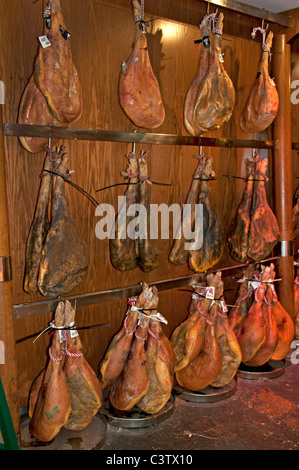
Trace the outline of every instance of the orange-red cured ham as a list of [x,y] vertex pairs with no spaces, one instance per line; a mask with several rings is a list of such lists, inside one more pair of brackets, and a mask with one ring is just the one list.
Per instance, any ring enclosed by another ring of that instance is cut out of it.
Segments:
[[200,56],[199,61],[197,72],[194,78],[186,95],[184,106],[184,124],[186,129],[191,135],[196,136],[200,135],[204,130],[198,127],[193,115],[199,86],[208,71],[209,66],[210,54],[210,41],[211,25],[209,19],[209,15],[204,17],[204,18],[200,26],[202,33],[202,48]]
[[[37,57],[35,63],[34,78],[38,87],[47,100],[49,108],[56,119],[63,123],[70,123],[80,119],[82,112],[82,93],[77,71],[73,63],[68,34],[65,30],[65,24],[61,9],[60,0],[45,0],[45,11],[47,11],[49,16],[44,23],[44,34],[48,39],[51,44],[48,48],[40,45]],[[50,28],[47,27],[50,22]]]
[[247,268],[244,269],[243,274],[242,281],[238,290],[237,297],[234,306],[230,310],[228,314],[228,321],[230,326],[235,334],[236,334],[240,324],[247,314],[252,303],[252,297],[253,289],[250,285],[250,282],[253,278],[254,269],[254,265],[250,264]]
[[195,100],[193,118],[198,128],[204,132],[218,129],[231,118],[235,102],[235,90],[232,81],[223,66],[223,60],[221,52],[221,44],[223,25],[223,14],[220,12],[214,31],[214,38],[213,45],[210,56],[208,71],[200,83]]
[[[68,420],[71,410],[70,394],[62,364],[63,354],[60,339],[60,334],[57,329],[52,337],[51,347],[49,349],[49,360],[44,372],[39,376],[33,389],[33,394],[30,399],[31,403],[30,407],[31,409],[32,417],[29,425],[31,434],[38,440],[44,442],[49,442],[56,436]],[[59,302],[55,312],[54,325],[57,328],[61,328],[64,324],[64,302]]]
[[158,81],[154,74],[149,57],[146,33],[142,23],[143,17],[141,6],[137,0],[132,0],[134,15],[136,26],[136,36],[133,51],[127,62],[123,64],[119,84],[119,91],[120,103],[124,111],[131,121],[140,127],[151,129],[159,127],[163,123],[165,116],[165,112]]
[[291,348],[291,344],[294,338],[295,334],[295,328],[293,320],[281,304],[277,296],[274,286],[272,286],[273,296],[273,301],[272,310],[275,321],[277,326],[278,334],[278,339],[276,347],[271,357],[272,359],[276,360],[280,360],[285,358],[289,353]]
[[[240,127],[244,132],[253,133],[261,132],[270,126],[276,116],[279,105],[279,97],[274,80],[269,77],[269,68],[268,64],[269,60],[269,55],[272,45],[273,33],[269,32],[262,45],[262,52],[258,68],[257,76],[251,89],[244,109],[240,119]],[[255,30],[261,30],[264,38],[265,31],[260,28],[255,28],[251,34],[255,36]]]
[[67,299],[65,302],[65,326],[74,328],[71,330],[67,330],[66,335],[64,371],[70,393],[71,405],[71,412],[67,422],[63,426],[67,429],[79,431],[85,428],[92,420],[102,405],[102,390],[98,379],[94,371],[85,358],[82,351],[82,346],[79,333],[75,330],[75,310]]

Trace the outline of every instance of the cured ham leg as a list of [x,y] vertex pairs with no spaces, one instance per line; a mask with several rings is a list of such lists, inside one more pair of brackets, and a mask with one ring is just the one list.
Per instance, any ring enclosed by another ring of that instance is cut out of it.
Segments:
[[[49,224],[48,210],[50,191],[51,181],[51,177],[49,173],[44,173],[41,181],[38,198],[33,221],[29,233],[27,241],[25,259],[24,291],[30,294],[37,292],[37,285],[41,254],[45,239],[48,232],[50,223]],[[44,165],[44,170],[51,170],[50,154],[47,154]]]
[[297,237],[299,233],[299,189],[298,187],[295,196],[295,203],[293,207],[292,213],[293,233],[293,239],[295,240]]
[[149,56],[146,35],[144,28],[140,21],[142,19],[141,6],[137,0],[132,0],[134,15],[136,26],[136,36],[133,51],[126,64],[123,63],[119,84],[119,91],[120,103],[125,113],[133,123],[140,127],[151,129],[159,127],[163,123],[165,116],[165,112],[158,82],[153,72]]
[[137,154],[132,153],[128,156],[129,160],[129,165],[125,176],[129,178],[128,183],[129,181],[125,194],[125,200],[124,204],[117,215],[115,223],[115,238],[111,238],[109,242],[110,248],[111,263],[115,269],[122,271],[132,270],[138,266],[138,241],[134,239],[127,232],[128,225],[133,218],[127,214],[128,208],[132,205],[138,203],[138,191],[137,187],[138,177],[138,171]]
[[[49,352],[50,359],[45,369],[32,415],[29,427],[32,435],[41,442],[50,442],[58,433],[68,420],[71,410],[70,394],[61,362],[63,356],[60,341],[59,331],[56,330],[52,338],[52,343]],[[57,328],[64,326],[64,303],[59,301],[55,314],[54,324]],[[31,407],[33,408],[34,397],[32,397]]]
[[143,230],[140,229],[141,235],[138,239],[139,251],[139,267],[145,272],[150,272],[158,267],[158,259],[160,255],[155,245],[155,240],[151,240],[150,235],[150,194],[149,187],[148,172],[146,160],[146,153],[142,153],[138,158],[139,174],[139,178],[141,183],[140,188],[140,205],[144,206],[146,210],[146,233],[143,233]]
[[202,129],[202,131],[210,131],[218,129],[231,118],[235,102],[235,92],[233,84],[230,78],[225,70],[222,62],[223,60],[221,53],[221,44],[223,25],[223,15],[221,12],[217,20],[214,38],[213,47],[211,51],[208,70],[201,82],[195,100],[195,104],[193,118],[198,128]]
[[[33,74],[30,78],[21,98],[18,115],[18,124],[39,125],[43,125],[64,126],[65,124],[57,120],[51,112],[51,111],[44,96],[38,88],[34,80]],[[29,152],[36,153],[44,151],[44,147],[48,142],[48,138],[21,136],[20,135],[19,140],[22,146]],[[52,143],[54,143],[53,139]]]
[[[86,251],[85,246],[80,239],[74,224],[68,212],[63,178],[57,176],[54,185],[52,209],[52,218],[51,225],[42,250],[38,282],[38,287],[40,291],[44,296],[53,297],[69,292],[77,286],[83,277],[88,267]],[[58,170],[64,175],[67,173],[68,165],[68,157],[65,153]]]
[[[170,339],[175,355],[175,362],[174,371],[176,372],[184,368],[194,360],[198,355],[203,345],[206,322],[206,316],[212,300],[193,294],[189,310],[188,317],[179,325],[173,331]],[[214,281],[213,275],[208,275],[208,283],[209,287],[215,286],[217,277]],[[196,287],[195,291],[204,295],[205,297],[205,291],[200,287]]]
[[[185,250],[185,244],[187,241],[184,234],[184,227],[189,227],[192,231],[194,230],[195,210],[195,205],[198,199],[200,186],[200,179],[202,175],[203,168],[205,164],[205,156],[195,156],[200,159],[198,165],[194,174],[192,182],[191,187],[187,196],[185,204],[190,206],[190,213],[188,213],[188,217],[183,216],[180,224],[176,231],[176,237],[179,237],[174,239],[172,248],[169,257],[169,261],[176,265],[181,265],[187,262],[189,257],[189,250]],[[190,243],[190,240],[187,242]]]
[[260,261],[268,256],[278,241],[279,235],[279,229],[277,220],[268,203],[265,188],[265,176],[268,164],[268,159],[267,158],[257,162],[255,179],[259,181],[255,181],[251,211],[251,216],[249,232],[248,247],[248,257],[255,261]]
[[252,298],[253,288],[249,286],[249,280],[252,280],[254,271],[254,266],[255,265],[251,264],[244,269],[242,282],[239,287],[236,301],[235,306],[231,308],[228,314],[228,321],[230,326],[235,334],[238,330],[239,326],[247,314],[252,303]]
[[51,44],[50,46],[45,48],[40,45],[37,57],[35,63],[34,78],[38,87],[46,99],[49,107],[55,118],[61,122],[66,123],[74,122],[81,117],[82,109],[82,93],[77,71],[73,63],[69,40],[67,34],[63,36],[65,22],[61,12],[60,0],[45,0],[45,9],[50,10],[49,15],[50,29],[48,29],[48,22],[45,20],[44,33]]
[[[276,360],[280,360],[285,358],[289,353],[291,348],[291,344],[294,338],[295,332],[295,328],[293,320],[287,312],[280,303],[275,290],[274,285],[272,285],[273,302],[272,307],[272,311],[277,328],[278,332],[278,339],[276,347],[270,359]],[[274,279],[275,272],[273,276]]]
[[295,303],[294,301],[295,307],[295,314],[296,315],[295,322],[295,339],[298,340],[299,338],[299,279],[297,276],[295,279],[294,290]]
[[[212,173],[212,166],[213,160],[212,158],[208,158],[201,177],[204,179],[201,184],[201,188],[199,196],[198,203],[203,205],[203,240],[202,247],[198,250],[190,250],[189,265],[191,269],[197,272],[203,272],[209,269],[219,261],[221,257],[223,248],[222,239],[222,230],[221,223],[211,203],[210,196],[210,189],[208,185],[208,181],[209,177]],[[196,233],[195,237],[201,235]]]
[[[65,351],[66,354],[64,366],[64,371],[68,387],[70,392],[71,410],[68,420],[64,425],[65,428],[78,431],[84,429],[91,421],[102,405],[102,390],[98,379],[95,373],[84,357],[82,350],[82,344],[78,332],[75,330],[67,330],[67,339]],[[75,326],[75,310],[67,299],[65,302],[65,327]]]
[[130,299],[129,304],[131,304],[131,308],[127,313],[121,329],[112,339],[109,345],[104,357],[101,362],[99,369],[100,375],[100,381],[102,389],[107,389],[118,379],[123,370],[129,354],[134,336],[137,327],[138,313],[138,309],[142,308],[147,298],[151,293],[147,284],[143,282],[143,289],[137,300]]
[[[274,80],[270,78],[268,69],[269,55],[272,45],[273,33],[269,32],[265,42],[263,41],[261,58],[258,67],[257,77],[252,87],[244,109],[240,118],[240,127],[244,132],[255,133],[261,132],[270,126],[276,116],[279,105],[279,97]],[[261,28],[256,28],[253,33],[255,36],[255,31]]]
[[236,374],[239,366],[242,360],[242,353],[236,337],[229,324],[227,315],[223,308],[222,304],[218,311],[216,322],[216,335],[221,350],[222,360],[222,367],[221,371],[214,381],[210,385],[217,388],[227,385],[233,378]]
[[255,167],[255,161],[248,161],[247,164],[246,178],[247,178],[246,184],[239,207],[229,229],[227,239],[231,257],[237,261],[244,262],[247,258],[248,246],[249,238],[250,216],[253,194]]
[[199,86],[208,71],[209,67],[210,53],[210,39],[211,27],[208,15],[203,20],[200,26],[202,33],[202,48],[199,61],[199,65],[195,76],[186,95],[184,106],[184,124],[186,129],[191,135],[196,136],[200,135],[203,131],[203,129],[199,128],[193,117],[194,109],[196,102],[196,98],[198,91]]
[[[278,340],[278,331],[277,326],[275,322],[275,318],[272,312],[273,300],[273,294],[272,285],[268,285],[262,306],[262,313],[265,321],[266,337],[264,342],[260,348],[253,357],[252,359],[247,362],[247,365],[256,367],[264,364],[269,361],[275,350]],[[270,266],[270,279],[274,279],[275,275],[274,270],[274,266],[272,263]]]
[[[141,315],[140,323],[137,328],[133,342],[123,370],[116,382],[111,386],[109,396],[111,404],[117,409],[125,411],[133,408],[147,393],[149,386],[149,368],[145,348],[145,341],[147,340],[149,323],[149,318],[145,315]],[[153,294],[151,289],[151,295],[149,295],[144,305],[144,309],[152,309]]]
[[266,289],[266,283],[270,277],[270,267],[266,267],[262,275],[260,287],[255,292],[255,298],[246,316],[240,325],[236,335],[238,341],[242,352],[242,361],[245,365],[252,359],[263,344],[266,339],[266,331],[265,322],[262,310],[262,306]]
[[[176,373],[176,378],[180,386],[186,389],[194,391],[198,391],[203,389],[212,383],[220,373],[222,369],[222,356],[220,347],[216,336],[215,325],[219,300],[214,302],[207,315],[204,341],[201,349],[197,357],[187,366]],[[221,272],[217,272],[214,277],[214,279],[217,283],[215,289],[215,298],[218,298],[223,289],[223,284],[221,280]]]
[[[153,414],[159,412],[168,401],[171,395],[173,385],[174,369],[174,353],[170,341],[165,335],[159,320],[150,319],[149,330],[149,334],[146,346],[146,353],[149,369],[149,386],[146,395],[137,403],[137,407],[146,413]],[[155,310],[149,311],[150,315],[155,315],[158,304],[158,293],[157,289],[154,285],[152,289],[154,295],[152,304]]]

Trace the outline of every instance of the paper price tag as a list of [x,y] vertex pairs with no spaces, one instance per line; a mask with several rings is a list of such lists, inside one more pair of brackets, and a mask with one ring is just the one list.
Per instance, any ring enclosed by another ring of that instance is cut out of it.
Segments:
[[208,286],[206,293],[206,298],[209,299],[213,300],[215,296],[215,287],[213,286],[209,287]]
[[228,310],[226,303],[224,300],[222,300],[220,301],[222,308],[223,312],[227,312]]
[[260,281],[253,281],[252,280],[251,285],[253,289],[258,289],[260,287],[261,283]]
[[70,337],[73,338],[79,335],[78,334],[78,333],[76,329],[71,327],[75,327],[75,323],[73,322],[71,323],[70,324],[71,329],[69,330],[70,332]]
[[51,46],[51,44],[47,36],[45,35],[41,36],[38,37],[38,38],[43,48],[47,48],[47,47]]

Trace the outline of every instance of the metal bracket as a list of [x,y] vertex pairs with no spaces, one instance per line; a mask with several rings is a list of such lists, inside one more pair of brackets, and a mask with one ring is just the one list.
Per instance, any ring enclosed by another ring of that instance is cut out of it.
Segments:
[[10,255],[8,256],[4,256],[0,257],[0,282],[8,282],[12,280],[11,258],[11,256]]
[[294,256],[294,242],[293,240],[289,240],[287,241],[281,241],[279,242],[279,246],[280,252],[282,257]]

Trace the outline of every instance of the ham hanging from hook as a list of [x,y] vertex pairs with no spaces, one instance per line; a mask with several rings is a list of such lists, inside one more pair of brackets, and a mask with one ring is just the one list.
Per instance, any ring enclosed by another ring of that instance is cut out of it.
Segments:
[[127,62],[122,64],[122,70],[120,75],[119,90],[120,104],[125,113],[133,123],[140,127],[151,129],[159,127],[163,123],[165,116],[165,112],[160,90],[159,84],[152,68],[149,56],[146,33],[143,18],[144,15],[142,7],[144,0],[141,0],[141,4],[136,0],[132,0],[134,15],[136,26],[136,36],[133,51]]

